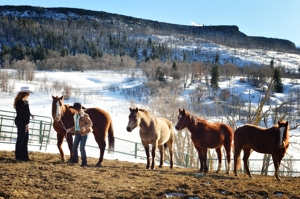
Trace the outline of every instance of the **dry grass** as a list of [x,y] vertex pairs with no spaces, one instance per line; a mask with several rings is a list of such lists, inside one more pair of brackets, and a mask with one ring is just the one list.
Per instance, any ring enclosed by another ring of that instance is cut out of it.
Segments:
[[[261,198],[300,198],[300,177],[283,177],[280,183],[271,176],[264,176],[256,175],[252,179],[243,174],[238,178],[233,175],[219,174],[211,172],[204,176],[196,177],[197,170],[188,168],[176,168],[172,170],[166,166],[161,169],[151,170],[147,170],[144,164],[105,159],[101,168],[97,168],[90,166],[82,168],[77,164],[59,163],[59,155],[35,152],[30,154],[31,162],[19,162],[14,159],[14,152],[8,151],[0,151],[0,197],[7,198],[168,198]],[[95,158],[88,158],[89,165],[96,165],[97,159]]]

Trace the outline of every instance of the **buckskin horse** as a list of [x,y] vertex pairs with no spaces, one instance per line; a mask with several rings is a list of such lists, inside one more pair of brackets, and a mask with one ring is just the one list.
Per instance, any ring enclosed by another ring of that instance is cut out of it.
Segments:
[[223,145],[224,146],[226,153],[228,165],[227,170],[227,174],[229,174],[230,170],[231,150],[234,133],[230,126],[223,123],[218,122],[214,123],[210,123],[207,121],[196,116],[191,115],[188,111],[179,109],[178,121],[175,127],[177,131],[186,128],[190,131],[192,141],[198,153],[200,161],[200,167],[199,172],[202,173],[202,172],[206,173],[208,172],[207,159],[207,152],[208,148],[215,149],[218,157],[218,164],[217,173],[221,172],[222,162],[222,153],[221,149]]
[[[69,108],[70,105],[64,104],[64,97],[52,96],[53,99],[52,104],[52,116],[54,120],[53,127],[57,133],[57,144],[60,154],[61,158],[61,162],[65,162],[64,153],[62,147],[63,139],[64,141],[65,136],[67,141],[70,153],[70,157],[69,161],[71,160],[73,155],[72,150],[73,143],[72,134],[68,133],[66,136],[66,129],[70,128],[70,127],[74,126],[74,122],[73,115],[75,114],[74,110]],[[99,160],[95,166],[100,167],[102,162],[106,146],[106,135],[108,132],[108,140],[109,144],[108,149],[110,151],[114,151],[114,134],[112,120],[109,114],[103,110],[99,108],[88,108],[85,112],[89,115],[93,123],[93,131],[94,137],[100,149],[100,156]]]
[[289,126],[288,121],[278,121],[278,124],[270,128],[263,128],[256,126],[248,124],[240,127],[236,129],[234,137],[234,170],[235,176],[238,176],[237,168],[240,167],[239,162],[241,150],[243,150],[244,154],[243,158],[244,166],[249,177],[254,178],[250,172],[248,165],[248,160],[252,149],[258,153],[271,154],[273,161],[275,169],[274,176],[278,181],[281,181],[278,174],[279,168],[281,161],[285,154],[289,146]]
[[147,163],[146,168],[149,169],[150,167],[150,161],[149,144],[153,145],[152,146],[152,154],[151,152],[152,157],[151,170],[155,169],[155,159],[157,146],[160,152],[160,163],[159,168],[162,168],[164,161],[164,148],[169,148],[170,162],[170,168],[173,169],[173,156],[174,134],[172,124],[168,119],[164,118],[157,118],[153,115],[145,110],[136,108],[134,109],[129,108],[130,111],[129,120],[126,130],[130,132],[135,128],[139,126],[141,131],[139,131],[142,144],[144,146],[147,158]]

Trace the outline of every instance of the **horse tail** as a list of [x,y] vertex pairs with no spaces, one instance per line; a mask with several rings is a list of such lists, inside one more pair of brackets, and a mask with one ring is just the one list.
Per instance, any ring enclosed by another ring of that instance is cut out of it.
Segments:
[[237,159],[237,170],[240,170],[241,168],[241,155],[239,155]]
[[[240,170],[241,168],[241,154],[237,157],[236,164],[236,170]],[[234,148],[233,146],[233,150],[234,152]]]
[[114,131],[112,122],[111,121],[109,127],[108,131],[108,135],[109,147],[108,146],[109,150],[110,151],[114,152],[114,143],[115,145]]

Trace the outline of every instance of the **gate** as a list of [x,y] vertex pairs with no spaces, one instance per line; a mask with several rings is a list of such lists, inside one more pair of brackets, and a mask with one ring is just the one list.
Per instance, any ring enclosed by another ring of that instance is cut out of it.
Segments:
[[[49,144],[51,128],[52,126],[52,118],[38,115],[34,115],[34,118],[30,120],[29,127],[29,136],[28,145],[33,146],[38,146],[40,150],[44,149],[46,152],[47,148],[48,143]],[[15,120],[16,113],[11,111],[0,110],[0,143],[13,144],[17,143],[16,142],[17,136],[17,128],[15,125],[14,118]]]

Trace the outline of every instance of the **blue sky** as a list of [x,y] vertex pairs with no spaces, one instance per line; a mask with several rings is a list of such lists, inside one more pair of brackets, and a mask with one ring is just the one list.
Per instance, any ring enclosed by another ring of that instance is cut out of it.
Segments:
[[66,0],[53,0],[49,1],[33,0],[0,0],[1,5],[26,5],[46,7],[64,7],[79,8],[98,11],[102,11],[129,16],[146,19],[176,24],[187,25],[194,23],[208,25],[237,25],[242,32],[249,36],[260,36],[290,40],[300,47],[300,0],[212,0],[124,0],[74,0],[70,1]]

